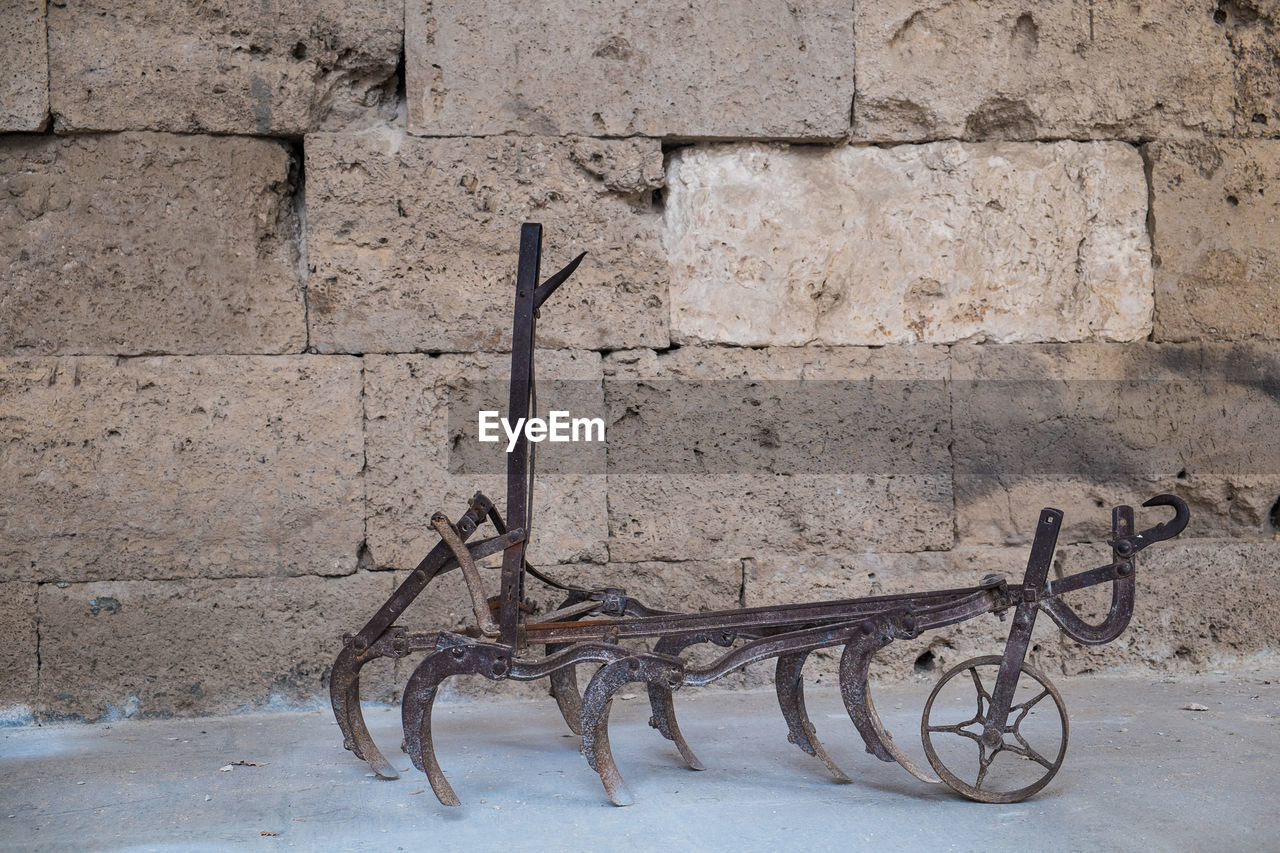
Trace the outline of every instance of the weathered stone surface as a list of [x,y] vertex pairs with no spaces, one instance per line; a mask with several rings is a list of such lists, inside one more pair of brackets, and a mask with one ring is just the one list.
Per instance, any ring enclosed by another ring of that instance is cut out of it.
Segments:
[[1138,151],[1122,143],[972,144],[944,142],[917,146],[822,149],[755,145],[686,148],[675,153],[669,170],[665,240],[671,261],[672,338],[676,341],[709,341],[744,345],[879,344],[904,342],[1126,340],[1145,338],[1151,329],[1152,271],[1145,221],[1147,192]]
[[957,532],[962,543],[1028,544],[1041,506],[1055,506],[1066,513],[1060,542],[1104,542],[1110,535],[1112,505],[1128,504],[1136,507],[1139,530],[1168,518],[1168,509],[1140,509],[1141,502],[1159,493],[1175,493],[1189,502],[1192,518],[1183,538],[1224,536],[1271,539],[1280,523],[1280,449],[1276,448],[1274,426],[1280,414],[1276,392],[1280,363],[1273,348],[1257,345],[1088,344],[1027,346],[958,346],[951,349]]
[[50,98],[58,132],[144,129],[169,131],[296,135],[324,126],[345,127],[394,114],[398,64],[401,47],[403,0],[373,0],[361,3],[357,14],[344,2],[220,0],[178,5],[154,0],[77,0],[49,4]]
[[731,609],[740,606],[743,582],[743,561],[736,559],[665,562],[611,563],[604,567],[591,567],[570,577],[572,582],[587,587],[621,587],[631,596],[653,608],[690,612]]
[[[329,669],[341,646],[341,632],[358,630],[360,620],[375,610],[393,592],[390,573],[361,573],[341,578],[306,577],[262,579],[98,582],[86,584],[43,584],[38,595],[41,618],[41,713],[47,718],[103,719],[228,712],[255,707],[284,707],[324,702]],[[390,661],[375,663],[361,673],[364,698],[385,698],[395,692]]]
[[45,0],[24,0],[5,4],[0,9],[0,131],[40,131],[47,126],[49,116],[48,69],[46,46]]
[[0,647],[0,725],[30,722],[37,695],[38,669],[36,606],[36,585],[27,583],[0,583],[0,632],[6,640]]
[[87,358],[0,359],[0,547],[0,576],[24,580],[59,581],[352,573],[363,532],[360,362],[356,358],[316,357],[222,357],[126,359]]
[[953,550],[904,553],[880,551],[847,552],[826,557],[762,552],[746,560],[744,602],[749,607],[820,601],[975,586],[986,574],[1003,573],[1011,583],[1020,583],[1028,555],[1027,548],[962,548]]
[[[1205,670],[1275,649],[1275,639],[1280,630],[1280,542],[1211,541],[1159,543],[1141,554],[1138,562],[1136,603],[1133,619],[1125,634],[1106,646],[1084,647],[1064,637],[1063,671],[1068,675],[1138,664],[1161,670]],[[1086,618],[1096,622],[1105,616],[1110,599],[1109,586],[1071,594],[1066,600]],[[1104,548],[1097,553],[1074,561],[1073,571],[1107,563]]]
[[945,384],[946,354],[940,347],[741,350],[687,347],[660,354],[645,352],[614,353],[606,358],[605,398],[608,411],[610,559],[621,562],[744,558],[761,549],[829,553],[879,546],[905,550],[948,547],[952,544],[949,439],[949,400]]
[[904,0],[900,2],[855,4],[857,94],[854,105],[854,136],[874,140],[914,140],[959,137],[969,139],[1118,138],[1132,139],[1226,132],[1233,126],[1233,60],[1222,26],[1214,20],[1215,0],[1185,0],[1155,4],[1098,4],[1085,0],[1046,4],[1023,0],[965,1]]
[[[367,543],[373,563],[381,568],[413,569],[439,540],[428,520],[438,510],[456,521],[477,489],[489,496],[506,515],[505,442],[480,444],[477,440],[477,414],[482,406],[506,413],[509,355],[488,353],[436,356],[367,356],[365,360]],[[604,449],[600,443],[553,444],[544,442],[536,446],[537,473],[532,541],[528,557],[534,565],[605,560],[607,536]],[[600,356],[594,352],[545,351],[537,354],[538,406],[544,418],[549,409],[566,409],[579,418],[601,415]],[[497,572],[485,568],[483,575],[497,593]],[[496,565],[501,557],[494,556],[483,565]]]
[[5,289],[0,296],[0,353],[108,354],[301,352],[306,343],[306,330],[298,265],[297,224],[291,197],[296,166],[287,148],[276,141],[129,133],[111,136],[62,138],[23,136],[0,139],[0,252],[6,263]]
[[1155,334],[1158,339],[1175,341],[1280,338],[1280,198],[1274,188],[1280,183],[1280,141],[1209,140],[1183,143],[1154,143],[1145,149],[1151,165],[1153,244],[1158,263],[1155,274]]
[[1218,3],[1215,18],[1225,26],[1225,34],[1233,55],[1235,74],[1235,133],[1242,136],[1274,136],[1280,133],[1280,68],[1275,59],[1280,52],[1280,12],[1274,2],[1266,0],[1226,0]]
[[409,131],[425,135],[560,134],[623,136],[838,138],[847,134],[853,92],[853,10],[848,2],[805,0],[795,3],[748,2],[674,5],[657,0],[593,3],[574,0],[553,4],[496,2],[442,3],[431,0],[408,0],[405,8]]
[[662,184],[662,154],[656,141],[501,138],[421,140],[386,130],[362,135],[315,135],[307,138],[308,255],[313,269],[308,294],[312,343],[324,351],[370,352],[498,349],[509,344],[520,223],[531,219],[544,223],[543,276],[548,276],[582,250],[589,253],[582,266],[545,307],[538,329],[540,343],[550,346],[600,348],[667,345],[666,267],[658,239],[659,215],[651,208],[650,191]]

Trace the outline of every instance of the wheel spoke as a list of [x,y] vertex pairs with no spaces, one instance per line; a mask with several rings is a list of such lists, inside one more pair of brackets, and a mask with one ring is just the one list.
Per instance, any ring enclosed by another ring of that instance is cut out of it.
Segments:
[[953,729],[951,727],[940,729],[936,730],[954,734],[967,738],[976,742],[982,744],[981,736],[978,735],[972,732],[966,731],[958,727]]
[[976,716],[965,721],[951,725],[941,726],[927,726],[927,730],[931,732],[945,732],[960,733],[959,730],[965,727],[979,723],[981,720],[981,716]]
[[999,748],[995,749],[988,756],[986,745],[982,740],[975,738],[979,744],[979,770],[974,787],[981,791],[984,780],[994,758],[1000,750]]
[[[1021,724],[1028,714],[1030,709],[1024,708],[1020,708],[1017,717],[1011,723],[1007,722],[1003,730],[1004,734],[1016,734],[1019,730]],[[1020,706],[1014,706],[1016,709]]]
[[1046,697],[1050,695],[1049,690],[1046,688],[1035,697],[1027,701],[1011,706],[1012,709],[1021,709],[1025,712],[1029,711],[1032,707]]
[[1006,743],[1004,747],[1016,754],[1034,761],[1042,765],[1047,769],[1051,769],[1055,765],[1033,748],[1020,733],[1013,733],[1021,746],[1016,746]]
[[[991,697],[983,685],[977,672],[977,667],[970,667],[968,670],[974,682],[980,700],[984,698],[990,701]],[[981,703],[978,708],[981,709]]]

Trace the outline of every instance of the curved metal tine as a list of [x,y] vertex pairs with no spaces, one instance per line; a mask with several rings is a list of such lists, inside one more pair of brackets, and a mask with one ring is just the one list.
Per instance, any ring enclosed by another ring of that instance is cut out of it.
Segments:
[[[567,669],[554,671],[549,677],[549,693],[556,701],[563,718],[573,734],[582,736],[581,717],[582,697],[579,689],[576,668],[572,667]],[[626,609],[627,615],[649,615],[648,609],[628,598]],[[553,644],[545,647],[546,654],[550,656],[568,647],[568,644]],[[557,609],[564,610],[578,599],[571,594]],[[691,749],[686,756],[687,744],[680,750],[687,763],[692,755]],[[678,734],[678,725],[673,728]],[[645,612],[636,612],[637,608]],[[599,606],[596,601],[592,606]],[[677,741],[678,748],[682,741]],[[695,755],[693,761],[698,762]],[[699,766],[694,769],[703,769]]]
[[418,665],[406,686],[402,703],[402,721],[404,733],[405,748],[414,766],[425,773],[438,800],[445,806],[457,806],[461,803],[442,771],[435,755],[431,726],[431,714],[439,686],[446,678],[473,670],[466,660],[469,656],[465,647],[456,647],[431,654]]
[[583,739],[582,752],[590,765],[599,775],[607,794],[615,806],[631,805],[635,800],[622,778],[611,753],[608,731],[608,724],[613,694],[623,685],[633,682],[664,682],[669,685],[678,685],[682,674],[678,661],[651,655],[640,654],[609,663],[600,669],[593,677],[583,698],[582,721]]
[[648,687],[648,695],[652,713],[648,724],[667,739],[673,742],[688,768],[695,771],[701,771],[706,768],[689,746],[682,733],[675,715],[673,695],[669,689],[651,683]]
[[[549,693],[556,700],[558,708],[565,722],[573,734],[581,737],[581,697],[577,680],[577,671],[575,666],[570,666],[565,669],[553,671],[549,677]],[[547,644],[544,653],[549,657],[569,646],[565,644]],[[578,600],[577,596],[571,594],[556,610],[563,610]],[[500,519],[494,523],[500,523]]]
[[359,672],[366,661],[360,660],[352,647],[348,645],[339,654],[331,671],[330,680],[330,693],[331,705],[344,738],[344,747],[366,762],[380,778],[397,779],[399,775],[395,768],[379,749],[373,739],[364,720],[360,703]]
[[847,644],[839,665],[839,679],[841,695],[849,715],[867,746],[867,751],[884,761],[895,761],[915,777],[927,783],[939,783],[941,780],[920,768],[898,747],[878,716],[869,691],[868,680],[870,662],[873,654],[889,642],[871,637],[865,637]]
[[[551,695],[555,700],[562,717],[572,733],[579,736],[583,734],[581,726],[582,700],[577,681],[577,673],[576,666],[569,666],[552,673],[549,677]],[[549,644],[546,648],[548,655],[552,654],[557,647]]]
[[807,714],[804,697],[802,668],[810,652],[806,651],[779,656],[776,671],[775,684],[778,700],[789,730],[788,739],[806,753],[821,760],[837,782],[848,783],[852,780],[838,767],[825,750]]
[[[551,672],[549,679],[549,693],[556,700],[558,708],[565,722],[573,734],[581,737],[581,696],[578,685],[576,665]],[[544,653],[549,657],[568,647],[568,644],[547,644]],[[580,601],[579,595],[570,594],[556,610],[563,610]],[[494,520],[495,525],[502,524],[500,516]],[[599,605],[595,602],[590,602],[594,608]]]
[[[673,692],[666,685],[659,683],[649,683],[647,690],[651,711],[649,725],[669,740],[673,742],[688,768],[697,771],[705,770],[705,766],[691,749],[681,731],[675,714]],[[695,634],[683,636],[671,636],[660,638],[653,649],[655,653],[675,657],[691,645],[703,642],[714,642],[718,645],[732,645],[732,639]]]
[[599,774],[606,791],[614,805],[623,806],[633,804],[634,798],[622,779],[612,755],[608,735],[608,721],[612,700],[612,694],[623,685],[631,681],[635,673],[635,658],[627,658],[607,665],[598,670],[589,683],[582,706],[581,728],[583,735],[582,752],[592,769]]

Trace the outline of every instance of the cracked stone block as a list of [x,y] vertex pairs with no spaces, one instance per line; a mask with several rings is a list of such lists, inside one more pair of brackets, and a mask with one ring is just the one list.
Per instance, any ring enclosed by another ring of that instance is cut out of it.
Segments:
[[[1161,671],[1200,670],[1223,666],[1258,654],[1273,651],[1280,628],[1280,587],[1276,582],[1276,568],[1280,563],[1280,542],[1206,541],[1175,541],[1155,544],[1137,556],[1135,611],[1127,631],[1109,645],[1088,647],[1064,637],[1063,673],[1070,675],[1101,671],[1119,666],[1138,665]],[[1064,598],[1087,622],[1101,622],[1110,606],[1110,584],[1070,594]],[[1104,546],[1095,554],[1073,560],[1078,564],[1072,571],[1107,564],[1110,552]],[[1075,557],[1069,547],[1066,557]]]
[[275,141],[126,132],[120,135],[61,137],[14,136],[0,139],[0,251],[7,259],[6,287],[0,298],[0,354],[105,354],[301,352],[307,341],[299,269],[298,225],[293,204],[297,165],[287,147]]
[[[506,514],[505,435],[496,443],[478,442],[478,412],[485,409],[507,414],[510,356],[493,353],[365,357],[367,543],[373,563],[380,568],[413,569],[440,539],[428,522],[436,510],[457,521],[475,492],[482,491]],[[527,558],[535,565],[605,561],[607,531],[604,446],[601,442],[556,443],[545,441],[535,445],[536,478],[531,542]],[[537,353],[538,411],[544,420],[552,409],[571,412],[574,417],[596,417],[602,414],[600,355],[594,352],[546,350]],[[481,570],[491,594],[497,594],[499,554],[485,560]],[[478,536],[494,536],[492,527],[484,525]],[[444,582],[460,586],[460,577]]]
[[856,77],[853,134],[857,139],[910,141],[944,138],[1020,140],[1066,138],[1143,139],[1225,133],[1233,126],[1235,63],[1224,28],[1215,18],[1215,0],[1183,0],[1154,4],[1097,3],[1081,0],[1047,4],[1021,0],[901,0],[856,4]]
[[853,93],[853,8],[846,2],[807,0],[783,4],[754,0],[732,3],[669,4],[657,0],[589,2],[566,0],[554,4],[487,0],[465,3],[406,0],[406,69],[409,131],[416,134],[480,136],[502,134],[685,137],[841,138],[847,134]]
[[6,639],[0,650],[0,725],[30,723],[37,698],[38,674],[38,647],[36,601],[37,585],[30,583],[0,583],[0,631]]
[[[92,721],[233,712],[259,708],[280,710],[327,705],[328,677],[344,631],[354,631],[392,592],[391,574],[363,572],[339,578],[315,577],[153,581],[110,581],[82,584],[44,584],[38,589],[41,620],[41,713],[44,718]],[[392,661],[376,661],[362,672],[362,695],[367,699],[390,697],[396,690]]]
[[361,4],[358,15],[345,2],[299,0],[207,0],[177,5],[156,0],[70,0],[49,5],[50,98],[57,132],[142,129],[181,132],[298,135],[324,127],[341,128],[366,125],[394,115],[403,27],[403,0],[375,0]]
[[353,573],[363,535],[363,508],[360,361],[350,358],[306,356],[266,357],[220,357],[0,359],[0,459],[5,475],[0,481],[0,571],[6,579],[58,581]]
[[1280,133],[1280,66],[1275,59],[1280,53],[1280,9],[1271,0],[1218,0],[1214,18],[1225,28],[1225,35],[1232,52],[1235,75],[1235,135],[1240,136],[1273,137]]
[[932,347],[836,348],[739,350],[720,348],[683,347],[662,354],[643,351],[613,353],[605,359],[605,399],[608,415],[610,559],[615,562],[747,558],[759,549],[824,554],[877,547],[904,550],[950,547],[952,541],[950,431],[945,349]]
[[543,308],[537,336],[541,345],[566,348],[664,347],[668,344],[667,265],[659,243],[660,215],[652,208],[652,191],[663,184],[662,154],[657,141],[524,138],[419,139],[388,129],[356,135],[319,134],[307,137],[307,248],[312,267],[308,295],[311,342],[322,351],[373,352],[494,350],[509,347],[520,224],[528,220],[543,223],[542,276],[546,278],[583,250],[588,258]]
[[1280,201],[1274,189],[1280,184],[1280,140],[1206,140],[1186,143],[1155,143],[1146,147],[1151,177],[1153,241],[1157,262],[1155,274],[1155,336],[1168,341],[1280,339]]
[[40,131],[46,129],[49,118],[48,71],[46,41],[46,0],[22,0],[22,2],[9,2],[0,7],[0,131]]
[[1277,497],[1280,493],[1280,453],[1274,441],[1274,424],[1280,416],[1280,363],[1273,348],[1260,345],[1139,343],[1124,345],[959,346],[951,349],[957,533],[962,544],[1029,544],[1040,507],[1053,506],[1065,512],[1060,542],[1103,542],[1110,536],[1112,506],[1133,505],[1139,530],[1171,517],[1167,508],[1142,509],[1140,503],[1158,494],[1173,493],[1189,503],[1192,518],[1182,538],[1224,537],[1271,539],[1277,529]]
[[713,342],[746,346],[873,345],[912,342],[1130,340],[1145,338],[1151,330],[1152,270],[1146,223],[1147,189],[1140,155],[1123,143],[965,144],[952,141],[920,145],[826,148],[749,145],[692,147],[676,151],[669,164],[665,243],[671,262],[671,334],[674,342]]

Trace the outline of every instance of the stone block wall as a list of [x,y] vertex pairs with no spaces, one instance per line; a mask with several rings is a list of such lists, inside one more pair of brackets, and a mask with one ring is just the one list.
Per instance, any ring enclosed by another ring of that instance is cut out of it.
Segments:
[[[1055,674],[1121,667],[1204,669],[1276,650],[1280,575],[1280,10],[1261,0],[1175,0],[1160,4],[1011,0],[746,0],[685,5],[643,0],[373,0],[326,2],[23,0],[0,8],[0,624],[0,722],[159,716],[317,702],[342,633],[357,629],[434,542],[426,521],[437,508],[455,516],[476,487],[502,499],[502,447],[475,443],[474,399],[502,400],[519,223],[544,223],[544,269],[587,250],[588,259],[541,313],[542,410],[564,404],[607,420],[606,446],[544,447],[531,557],[566,579],[623,586],[648,603],[706,610],[969,584],[990,571],[1019,576],[1040,506],[1067,512],[1055,572],[1067,573],[1105,562],[1110,507],[1170,491],[1189,501],[1194,519],[1181,539],[1142,560],[1135,622],[1120,642],[1094,650],[1038,630],[1031,657]],[[935,633],[886,653],[879,675],[928,678],[965,657],[997,650],[1004,626],[992,618]],[[461,627],[470,607],[452,575],[405,620],[416,628]],[[408,673],[402,661],[367,678],[369,698],[393,698]]]

